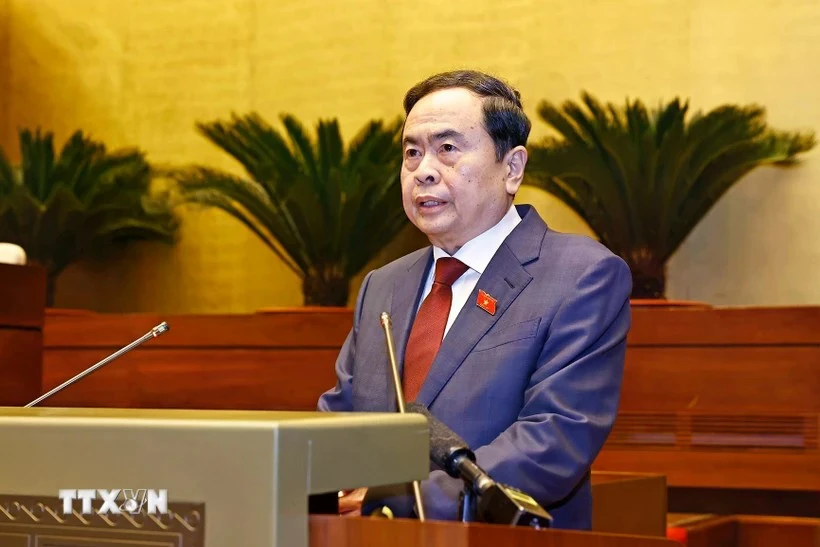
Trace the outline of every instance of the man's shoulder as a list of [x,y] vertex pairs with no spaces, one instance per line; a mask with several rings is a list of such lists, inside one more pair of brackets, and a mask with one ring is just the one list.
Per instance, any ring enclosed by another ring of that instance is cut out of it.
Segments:
[[561,232],[551,229],[547,229],[541,249],[553,254],[559,254],[566,258],[574,258],[579,261],[584,262],[595,262],[616,256],[613,252],[599,241],[587,235]]
[[579,268],[585,269],[594,264],[602,262],[623,262],[620,258],[599,241],[587,235],[562,232],[550,227],[532,206],[524,206],[520,211],[522,215],[521,232],[512,236],[509,243],[515,254],[524,261],[528,262],[532,258],[539,258],[530,267],[560,268],[565,271]]
[[369,271],[366,275],[360,288],[356,306],[360,308],[370,303],[377,303],[380,307],[385,298],[389,298],[394,289],[396,283],[407,276],[412,267],[419,261],[431,256],[431,247],[426,247],[407,254],[384,265]]
[[587,235],[561,232],[548,228],[545,233],[541,245],[540,259],[530,266],[534,268],[545,268],[551,271],[557,269],[566,274],[577,277],[598,264],[608,270],[629,270],[624,260],[599,241]]
[[431,247],[427,246],[402,256],[392,261],[369,272],[370,282],[382,282],[395,279],[396,277],[406,273],[414,265],[420,260],[423,260],[431,255]]

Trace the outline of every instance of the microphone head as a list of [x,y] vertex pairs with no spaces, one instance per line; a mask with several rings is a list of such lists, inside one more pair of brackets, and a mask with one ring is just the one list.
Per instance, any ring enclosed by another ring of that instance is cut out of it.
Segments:
[[430,429],[430,460],[454,478],[462,477],[454,465],[457,455],[466,455],[471,461],[475,462],[475,456],[465,441],[447,426],[430,413],[428,409],[418,403],[414,402],[407,405],[406,411],[422,414],[427,418]]
[[477,510],[481,522],[506,525],[530,527],[538,529],[551,528],[553,517],[529,495],[517,489],[498,483],[494,483],[480,497]]
[[168,331],[169,327],[167,323],[163,321],[163,322],[153,328],[152,331],[153,336],[155,337]]

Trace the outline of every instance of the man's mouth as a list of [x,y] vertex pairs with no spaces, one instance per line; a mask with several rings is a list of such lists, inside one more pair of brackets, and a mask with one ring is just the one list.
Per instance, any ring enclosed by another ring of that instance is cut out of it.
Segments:
[[419,198],[416,202],[419,207],[425,209],[434,208],[443,205],[447,203],[446,201],[434,198],[428,198]]

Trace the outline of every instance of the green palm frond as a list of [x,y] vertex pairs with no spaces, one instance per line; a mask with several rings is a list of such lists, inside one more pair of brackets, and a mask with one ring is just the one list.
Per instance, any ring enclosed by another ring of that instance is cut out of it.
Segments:
[[218,208],[237,219],[261,239],[287,266],[305,281],[305,289],[328,294],[306,295],[306,303],[344,305],[347,298],[347,283],[357,274],[406,226],[406,217],[402,209],[399,176],[401,158],[399,137],[401,122],[386,123],[376,120],[368,122],[346,145],[337,120],[319,120],[313,134],[293,115],[282,115],[283,130],[276,130],[255,112],[244,116],[232,115],[230,120],[196,124],[198,131],[242,166],[247,176],[240,177],[203,166],[174,170],[170,173],[179,188],[184,202]]
[[752,170],[763,165],[786,166],[794,164],[797,156],[815,146],[814,133],[783,133],[768,127],[763,107],[725,105],[704,114],[699,112],[687,118],[689,106],[677,99],[649,111],[640,101],[629,101],[622,107],[611,104],[604,105],[587,93],[583,93],[581,103],[567,101],[560,108],[547,102],[539,104],[538,115],[558,134],[532,146],[526,183],[543,188],[565,203],[584,219],[605,245],[628,262],[634,271],[661,269],[699,222],[731,187]]
[[23,130],[19,134],[21,164],[12,166],[5,154],[0,154],[0,240],[17,244],[24,248],[30,261],[42,265],[48,272],[50,285],[49,304],[53,303],[53,281],[66,266],[87,256],[102,256],[116,245],[133,240],[156,240],[170,243],[174,241],[177,222],[164,195],[152,195],[150,189],[152,171],[143,153],[137,150],[120,150],[108,152],[103,144],[92,140],[79,131],[71,135],[58,154],[55,150],[53,133]]

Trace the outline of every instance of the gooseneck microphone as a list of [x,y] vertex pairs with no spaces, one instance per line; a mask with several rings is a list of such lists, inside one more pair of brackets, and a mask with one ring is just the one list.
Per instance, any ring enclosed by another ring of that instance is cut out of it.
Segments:
[[[489,474],[476,464],[476,457],[465,441],[447,426],[430,413],[428,409],[418,403],[410,403],[407,408],[408,412],[415,412],[423,415],[427,418],[430,429],[430,459],[451,477],[463,479],[465,486],[465,497],[468,501],[462,501],[462,519],[468,521],[473,520],[472,516],[465,513],[474,512],[480,522],[539,528],[549,528],[553,519],[532,497],[521,491],[494,481]],[[474,503],[468,500],[473,497],[478,498]]]
[[476,465],[476,457],[464,440],[442,422],[430,413],[428,409],[419,403],[414,402],[409,405],[408,411],[421,414],[427,418],[430,429],[430,460],[443,469],[449,475],[454,478],[462,478],[478,486],[478,490],[483,490],[491,481],[485,472]]
[[155,338],[169,330],[167,322],[163,322],[153,328],[143,336],[112,354],[63,383],[25,405],[25,408],[32,407],[38,404],[91,373],[124,354],[151,339]]
[[[380,319],[385,335],[386,343],[397,402],[398,411],[402,414],[406,413],[405,404],[394,346],[392,334],[390,315],[386,312],[382,312]],[[412,483],[418,518],[420,522],[425,522],[425,513],[423,505],[419,480]]]

